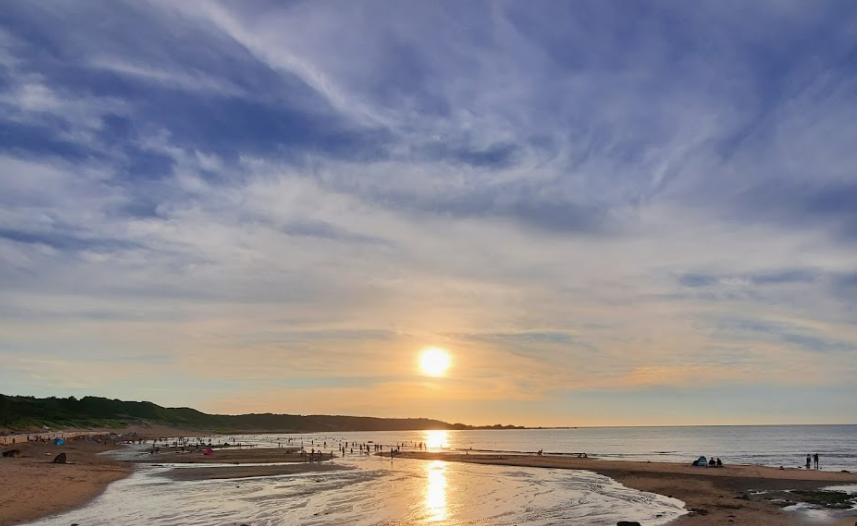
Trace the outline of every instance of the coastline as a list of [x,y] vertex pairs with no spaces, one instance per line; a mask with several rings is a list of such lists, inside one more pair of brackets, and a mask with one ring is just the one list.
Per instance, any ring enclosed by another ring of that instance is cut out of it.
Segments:
[[[34,431],[16,436],[16,442],[3,444],[0,448],[4,451],[20,450],[20,457],[0,457],[0,473],[6,483],[0,493],[0,526],[12,526],[71,511],[85,506],[102,494],[111,483],[127,477],[133,473],[135,465],[101,453],[123,448],[122,442],[131,439],[148,439],[167,436],[196,436],[202,432],[184,430],[158,425],[132,425],[122,429],[95,429],[42,432]],[[49,438],[47,442],[36,440],[40,436],[45,438],[68,437],[63,445],[54,445]],[[55,464],[52,460],[61,453],[66,453],[67,464]],[[20,437],[31,436],[31,441],[21,441]]]
[[[13,481],[0,496],[0,526],[10,526],[69,511],[84,506],[103,493],[110,483],[130,475],[136,464],[162,465],[183,464],[165,471],[160,475],[173,480],[232,479],[346,469],[350,467],[335,464],[336,457],[325,455],[321,461],[310,462],[298,453],[278,448],[219,449],[209,456],[167,447],[159,453],[125,461],[97,454],[123,446],[76,439],[62,446],[40,443],[20,444],[21,458],[0,458],[0,468],[6,480]],[[688,513],[669,524],[677,526],[703,526],[728,524],[785,525],[806,525],[798,514],[783,511],[779,506],[752,491],[782,492],[791,489],[814,490],[828,486],[857,483],[857,474],[739,465],[730,465],[720,468],[695,468],[685,464],[590,459],[548,455],[435,453],[413,451],[397,454],[394,459],[410,459],[416,461],[441,461],[537,468],[585,470],[606,476],[630,488],[683,500]],[[852,526],[857,518],[854,511],[837,521],[824,525]],[[52,464],[53,457],[62,451],[68,455],[68,464]]]
[[[750,496],[749,491],[782,491],[790,489],[814,490],[838,484],[857,484],[857,473],[833,473],[821,471],[781,470],[769,467],[736,465],[719,468],[696,468],[683,464],[589,459],[560,456],[511,455],[486,455],[450,453],[403,452],[396,455],[395,459],[437,460],[506,466],[583,470],[594,472],[608,477],[630,488],[676,498],[684,502],[689,513],[670,523],[676,526],[709,526],[735,523],[765,526],[806,525],[797,514],[787,512],[772,502]],[[857,520],[857,511],[826,525],[854,525]]]
[[[133,466],[98,454],[121,447],[90,441],[74,441],[62,446],[33,442],[17,444],[13,447],[22,451],[18,458],[0,458],[0,470],[6,482],[0,496],[0,526],[10,526],[73,510],[87,504],[102,494],[110,483],[124,478],[133,472]],[[53,458],[60,453],[66,453],[68,461],[64,464],[53,464]]]

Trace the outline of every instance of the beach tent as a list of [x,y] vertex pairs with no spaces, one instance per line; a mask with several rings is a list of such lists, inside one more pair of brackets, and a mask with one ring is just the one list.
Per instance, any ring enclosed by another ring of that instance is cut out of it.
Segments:
[[696,466],[705,467],[708,465],[708,461],[705,456],[701,456],[691,465]]
[[53,442],[54,444],[59,446],[64,445],[65,442],[64,439],[60,438],[55,438]]
[[209,447],[204,449],[203,455],[208,456],[213,455],[214,453],[213,449]]

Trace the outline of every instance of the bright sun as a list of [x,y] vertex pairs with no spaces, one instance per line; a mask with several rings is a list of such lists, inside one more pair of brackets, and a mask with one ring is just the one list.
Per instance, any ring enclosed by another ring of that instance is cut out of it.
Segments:
[[431,376],[442,376],[450,365],[450,356],[445,350],[437,348],[430,348],[423,351],[420,356],[420,366],[424,373]]

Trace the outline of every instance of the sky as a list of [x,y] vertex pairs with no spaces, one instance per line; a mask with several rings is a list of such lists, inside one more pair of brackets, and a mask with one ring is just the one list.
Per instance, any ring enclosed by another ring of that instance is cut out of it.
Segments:
[[[857,14],[857,3],[841,1],[565,2],[445,1],[29,1],[1,0],[0,22],[0,393],[39,396],[95,395],[224,413],[267,412],[437,418],[451,422],[545,426],[818,423],[857,423]],[[417,355],[428,346],[446,348],[453,362],[445,377],[422,375]]]

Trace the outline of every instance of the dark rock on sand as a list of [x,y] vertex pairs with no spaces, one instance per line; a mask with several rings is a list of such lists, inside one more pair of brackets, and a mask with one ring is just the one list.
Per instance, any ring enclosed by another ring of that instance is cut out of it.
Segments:
[[639,522],[633,521],[621,521],[617,523],[617,526],[641,526]]
[[5,457],[17,457],[21,455],[21,451],[18,449],[14,449],[2,452],[2,456]]
[[53,463],[60,464],[64,464],[67,462],[67,458],[66,453],[59,453],[61,454],[57,455],[53,461]]
[[833,509],[851,509],[857,500],[857,497],[842,491],[818,490],[794,490],[791,493],[800,497],[805,502]]

